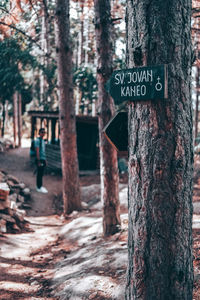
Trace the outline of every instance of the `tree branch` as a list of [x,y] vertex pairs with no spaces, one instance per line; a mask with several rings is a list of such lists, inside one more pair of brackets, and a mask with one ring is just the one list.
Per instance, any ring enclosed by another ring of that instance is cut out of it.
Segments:
[[1,6],[0,5],[0,9],[5,12],[9,14],[10,14],[8,10]]
[[200,12],[200,8],[193,8],[192,10],[192,14],[195,13],[199,13]]
[[18,28],[13,25],[7,24],[4,22],[0,21],[0,25],[1,24],[10,28],[11,28],[24,35],[28,40],[37,45],[38,48],[43,51],[43,50],[39,44],[38,44],[36,40],[34,40],[31,36],[27,35],[24,31]]
[[199,31],[200,33],[200,28],[192,27],[191,29],[194,31]]
[[35,40],[24,32],[23,30],[19,29],[13,25],[10,25],[5,23],[1,21],[0,20],[0,24],[4,25],[5,26],[9,27],[24,35],[30,42],[34,44],[43,52],[43,56],[48,58],[51,57],[52,61],[56,62],[55,61],[55,59],[46,53],[44,51],[40,45],[38,44],[36,40]]
[[117,21],[122,20],[122,18],[112,18],[111,21],[113,23]]
[[4,11],[5,12],[10,16],[16,20],[15,16],[6,9],[1,6],[0,5],[0,10]]
[[31,7],[34,11],[37,17],[39,18],[38,13],[35,8],[33,4],[32,0],[28,0]]

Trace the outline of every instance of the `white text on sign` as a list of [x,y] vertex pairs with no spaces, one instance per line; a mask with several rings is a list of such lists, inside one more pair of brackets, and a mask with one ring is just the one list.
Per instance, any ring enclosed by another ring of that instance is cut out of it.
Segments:
[[129,86],[121,87],[121,96],[127,97],[128,96],[130,97],[135,96],[133,97],[138,96],[144,96],[146,93],[146,86],[144,85],[139,85],[135,86]]
[[122,84],[139,83],[148,82],[152,82],[153,80],[153,71],[151,70],[143,70],[145,71],[129,72],[125,73],[123,72],[115,74],[115,80],[114,84],[117,85]]

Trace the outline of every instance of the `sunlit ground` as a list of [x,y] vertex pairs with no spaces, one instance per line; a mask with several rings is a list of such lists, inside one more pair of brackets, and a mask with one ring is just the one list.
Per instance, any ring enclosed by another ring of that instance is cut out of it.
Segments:
[[[48,255],[42,253],[49,250],[44,250],[57,242],[58,235],[62,222],[58,216],[52,216],[48,217],[30,217],[26,219],[30,222],[30,228],[35,231],[18,234],[7,234],[1,238],[0,243],[0,299],[47,299],[39,296],[43,293],[44,287],[43,285],[44,277],[46,281],[53,276],[53,257],[50,252]],[[46,298],[51,300],[51,297]]]

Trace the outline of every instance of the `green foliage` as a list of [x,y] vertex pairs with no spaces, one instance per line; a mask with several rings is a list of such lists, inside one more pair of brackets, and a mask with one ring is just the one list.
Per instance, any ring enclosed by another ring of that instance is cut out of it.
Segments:
[[1,0],[1,2],[0,7],[5,8],[7,8],[9,4],[9,0]]
[[126,67],[125,60],[118,57],[114,59],[114,64],[113,62],[114,66],[114,70],[123,69],[127,68]]
[[57,84],[57,78],[56,73],[57,67],[56,62],[52,60],[47,66],[41,65],[38,67],[42,70],[45,77],[48,83],[48,89],[46,89],[45,94],[46,92],[46,97],[51,96]]
[[97,96],[96,94],[97,92],[97,86],[96,75],[94,71],[91,67],[87,67],[81,66],[76,70],[74,72],[73,78],[75,86],[77,86],[82,96],[82,101],[88,100],[91,102],[92,100],[96,100]]
[[19,91],[20,93],[25,94],[30,98],[27,94],[29,90],[30,94],[30,88],[25,82],[23,75],[24,71],[28,70],[33,67],[35,62],[33,58],[30,54],[29,50],[23,49],[19,42],[18,42],[13,38],[7,38],[0,42],[0,98],[3,103],[7,100],[11,101],[15,91]]

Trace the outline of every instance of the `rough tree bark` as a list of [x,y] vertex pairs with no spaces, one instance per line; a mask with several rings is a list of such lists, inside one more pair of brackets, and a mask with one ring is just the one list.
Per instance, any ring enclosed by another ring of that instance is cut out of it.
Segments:
[[192,178],[193,166],[192,121],[190,86],[191,58],[190,20],[191,10],[191,1],[187,0],[161,1],[162,0],[152,1],[143,0],[137,1],[127,0],[127,67],[168,64],[168,99],[129,104],[129,228],[128,245],[129,257],[127,277],[126,299],[142,299],[155,300],[159,299],[180,300],[191,300],[193,284],[192,249]]
[[79,173],[77,153],[76,133],[75,112],[73,97],[72,76],[72,56],[69,33],[69,0],[57,0],[56,15],[57,28],[56,29],[57,58],[58,62],[58,75],[59,97],[59,119],[60,123],[61,145],[62,166],[63,184],[63,191],[64,213],[65,215],[75,210],[80,210],[81,208],[79,177]]
[[95,26],[97,49],[98,64],[97,69],[97,78],[99,95],[98,100],[99,127],[100,147],[100,160],[101,182],[101,197],[103,205],[103,230],[105,236],[113,234],[119,231],[120,223],[120,211],[119,194],[118,183],[119,181],[117,159],[117,153],[113,146],[110,145],[102,132],[103,129],[110,119],[114,112],[114,105],[113,100],[105,90],[105,84],[112,74],[112,50],[111,29],[110,0],[94,0],[95,14]]

